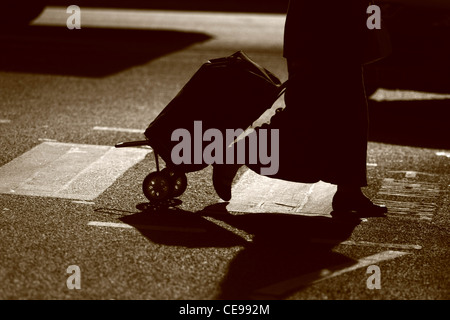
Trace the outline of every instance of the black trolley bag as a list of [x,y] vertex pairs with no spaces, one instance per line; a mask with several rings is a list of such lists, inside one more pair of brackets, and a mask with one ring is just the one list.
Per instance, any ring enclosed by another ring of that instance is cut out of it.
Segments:
[[[150,124],[144,134],[147,140],[119,143],[115,147],[127,147],[148,145],[153,149],[157,171],[151,173],[143,180],[143,193],[151,203],[159,204],[183,194],[187,186],[187,180],[186,173],[200,170],[210,165],[203,160],[194,162],[194,139],[191,139],[191,161],[176,164],[172,159],[172,150],[181,141],[172,139],[173,132],[178,129],[188,130],[191,137],[195,137],[194,122],[201,123],[202,134],[209,129],[217,129],[224,133],[226,129],[246,129],[267,110],[271,108],[275,101],[284,93],[285,85],[276,76],[250,59],[244,52],[239,51],[227,57],[212,59],[203,64],[179,92]],[[166,167],[160,171],[158,156],[164,160]]]

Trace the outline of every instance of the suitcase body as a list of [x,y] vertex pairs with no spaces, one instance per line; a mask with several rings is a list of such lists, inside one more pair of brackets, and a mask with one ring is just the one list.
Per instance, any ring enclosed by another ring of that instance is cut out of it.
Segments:
[[[157,172],[149,175],[144,181],[143,190],[147,198],[152,201],[159,200],[181,195],[184,191],[187,183],[185,173],[201,170],[210,164],[198,155],[207,143],[201,145],[197,144],[203,140],[203,133],[211,129],[218,130],[224,134],[227,129],[246,129],[277,100],[284,90],[284,86],[276,76],[250,59],[244,52],[239,51],[230,56],[211,60],[203,64],[179,92],[149,125],[144,134],[147,140],[121,143],[115,147],[124,147],[144,145],[149,145],[154,151],[157,167]],[[173,157],[173,149],[179,146],[181,139],[175,134],[180,132],[191,137],[190,141],[182,141],[189,145],[190,150],[183,149],[189,156],[184,155],[182,163]],[[164,185],[162,189],[170,189],[163,195],[150,194],[148,188],[152,185]],[[166,168],[160,172],[159,168],[158,155],[165,161]]]
[[198,133],[194,129],[194,125],[198,128],[201,123],[202,133],[210,129],[216,129],[224,133],[226,129],[245,129],[266,110],[271,107],[278,94],[281,83],[279,79],[267,70],[261,67],[251,60],[242,52],[238,52],[228,57],[211,60],[204,64],[200,68],[176,96],[149,125],[145,133],[150,145],[161,157],[169,167],[175,167],[184,172],[199,171],[208,165],[204,160],[200,162],[193,156],[200,151],[194,149],[194,142],[192,146],[190,163],[174,164],[171,153],[178,141],[172,141],[172,135],[175,130],[180,129],[187,130],[193,139],[199,140]]

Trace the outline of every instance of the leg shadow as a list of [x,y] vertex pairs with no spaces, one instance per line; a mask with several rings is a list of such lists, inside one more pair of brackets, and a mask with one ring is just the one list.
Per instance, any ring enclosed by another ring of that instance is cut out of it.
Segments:
[[253,241],[247,243],[230,264],[227,275],[222,282],[222,292],[216,299],[282,299],[310,285],[315,281],[320,279],[324,270],[332,271],[345,266],[353,265],[356,261],[344,255],[333,252],[333,248],[343,241],[349,238],[359,221],[337,221],[331,218],[317,216],[313,217],[274,213],[232,215],[234,214],[213,214],[214,218],[253,235]]
[[181,246],[189,248],[224,247],[238,247],[242,248],[229,264],[227,275],[221,281],[221,293],[213,299],[219,300],[240,299],[283,299],[321,279],[323,270],[331,271],[355,264],[356,261],[342,254],[334,252],[333,248],[350,237],[359,220],[342,221],[320,216],[305,216],[275,213],[233,214],[226,211],[226,203],[220,203],[195,213],[175,208],[160,208],[151,212],[143,211],[123,216],[118,219],[134,227],[145,237],[153,242],[170,246]]

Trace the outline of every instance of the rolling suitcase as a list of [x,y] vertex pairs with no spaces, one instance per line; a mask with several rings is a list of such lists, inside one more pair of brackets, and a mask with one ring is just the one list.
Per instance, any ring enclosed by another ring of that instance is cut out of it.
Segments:
[[[215,129],[224,132],[228,129],[246,129],[259,117],[283,94],[286,83],[282,83],[275,75],[252,60],[241,50],[229,56],[210,60],[203,64],[179,92],[149,125],[144,133],[146,140],[118,143],[116,147],[150,146],[153,150],[155,157],[157,171],[151,173],[143,180],[143,193],[151,203],[160,204],[183,194],[187,186],[187,180],[186,173],[201,170],[210,164],[201,159],[193,159],[180,163],[173,162],[172,151],[179,142],[173,138],[173,133],[180,129],[194,137],[198,132],[198,124],[201,124],[201,129],[204,133],[209,129]],[[190,155],[194,155],[200,150],[195,150],[195,143],[191,143]],[[167,166],[160,170],[158,157],[162,158]]]

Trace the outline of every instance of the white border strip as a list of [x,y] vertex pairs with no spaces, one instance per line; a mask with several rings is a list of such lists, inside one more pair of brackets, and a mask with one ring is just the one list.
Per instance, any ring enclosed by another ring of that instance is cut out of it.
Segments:
[[[411,244],[406,244],[384,243],[380,243],[364,241],[355,241],[347,240],[349,241],[345,241],[338,243],[341,245],[365,246],[374,247],[383,247],[392,249],[417,250],[421,250],[423,246]],[[313,238],[309,240],[313,243],[322,244],[335,244],[338,242],[335,240],[329,239]]]
[[97,126],[93,127],[93,130],[102,131],[111,131],[118,132],[135,133],[139,133],[143,134],[145,130],[139,129],[126,128],[112,127],[106,127]]
[[261,296],[259,295],[268,296],[278,296],[306,285],[309,285],[317,283],[327,279],[342,275],[342,274],[382,262],[382,261],[391,260],[408,254],[410,253],[395,251],[384,251],[374,255],[359,259],[357,263],[349,267],[343,265],[334,267],[338,270],[333,271],[328,269],[317,270],[319,271],[303,275],[299,277],[280,282],[255,291],[254,298]]
[[171,227],[162,226],[146,225],[131,225],[124,223],[103,222],[95,221],[90,221],[88,224],[89,226],[106,227],[122,228],[129,229],[151,230],[160,231],[171,231],[180,232],[201,233],[205,233],[207,230],[200,228],[193,228]]

